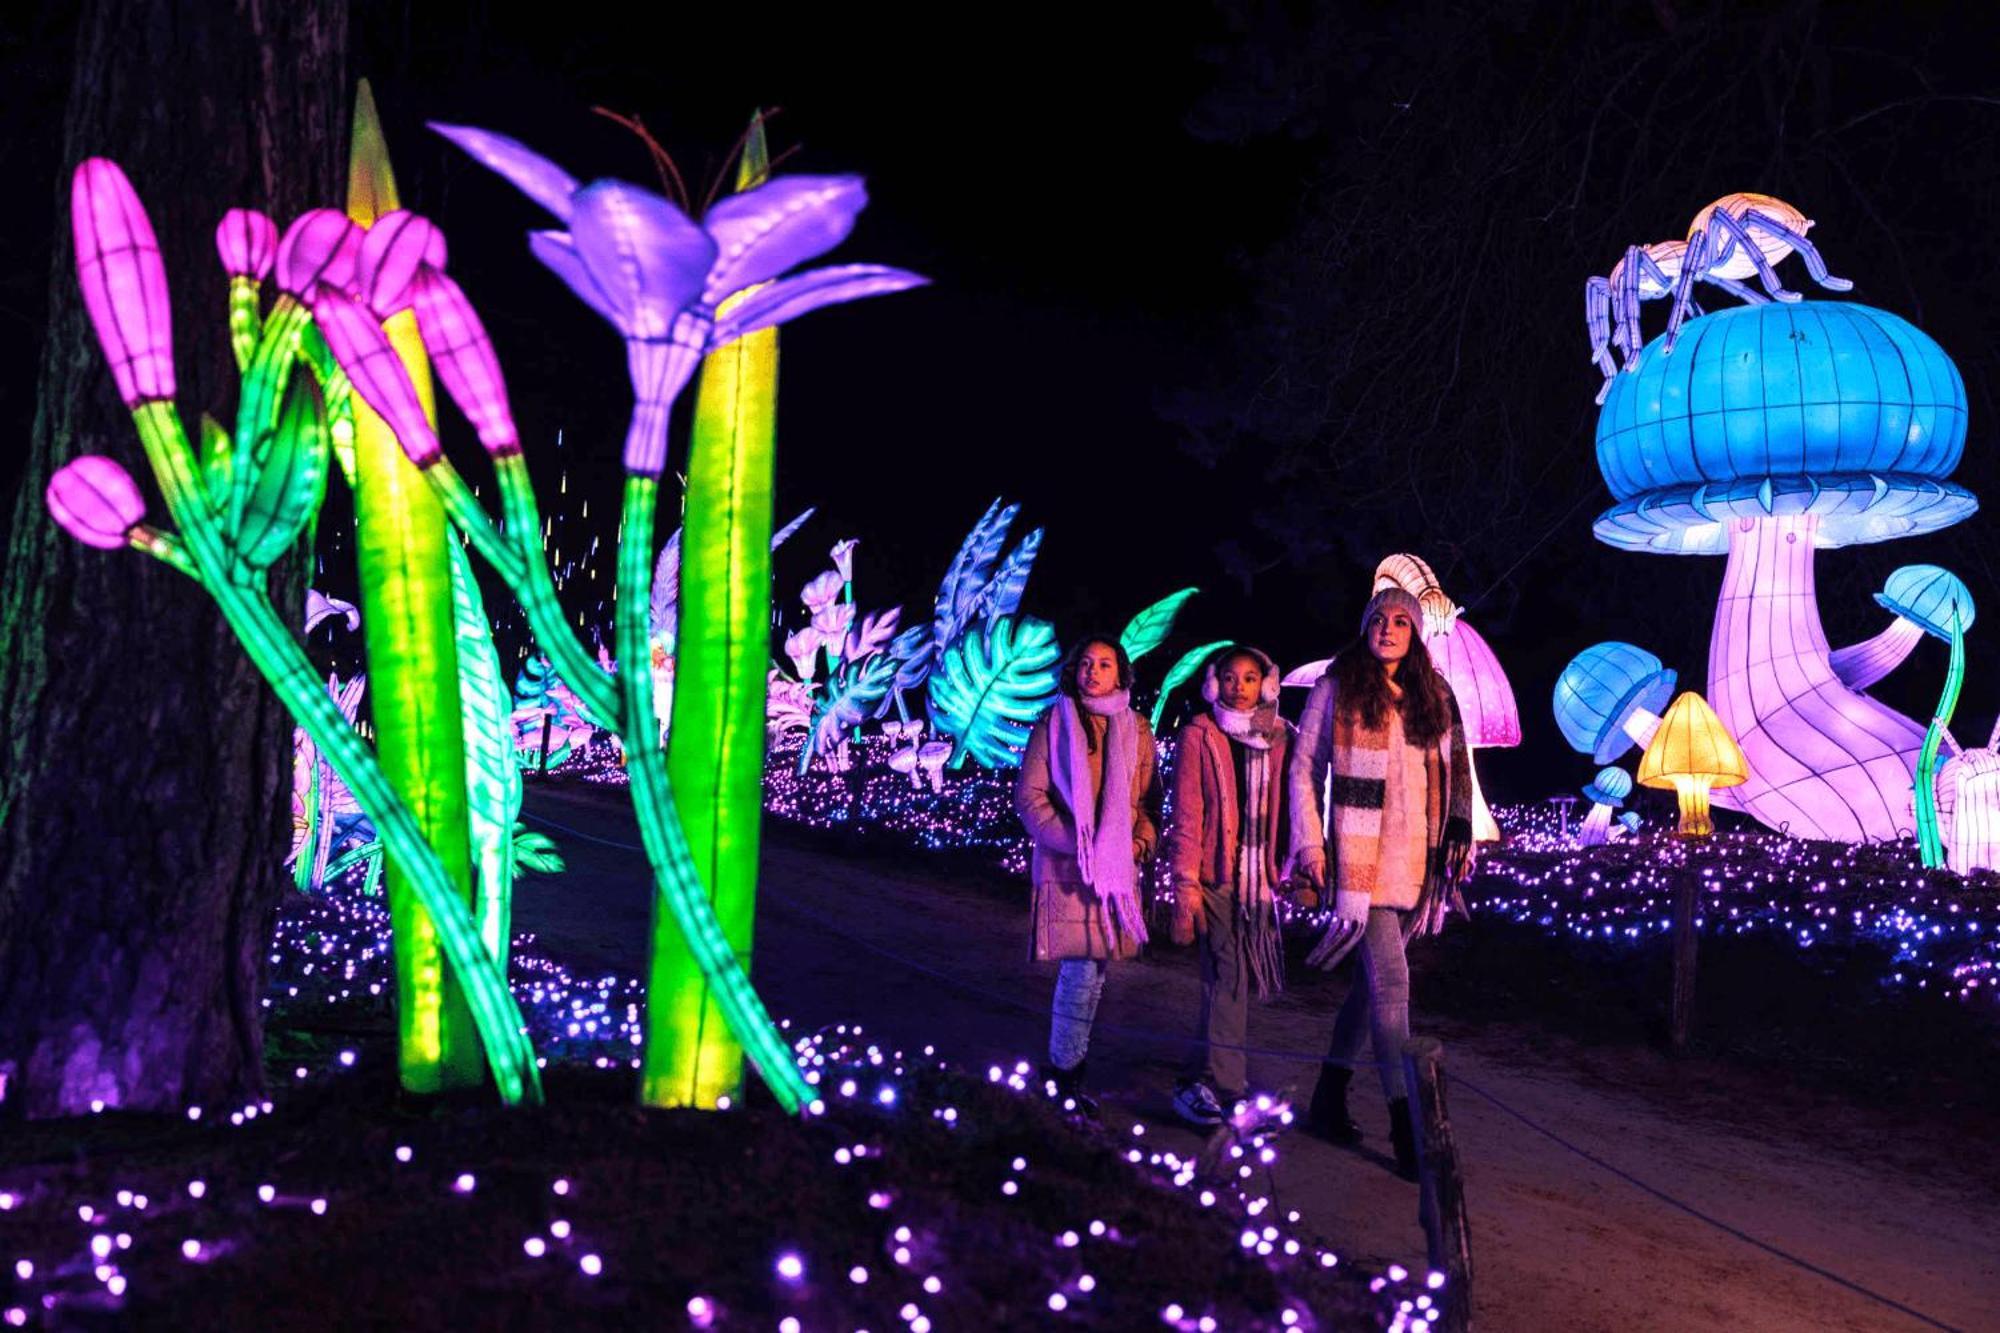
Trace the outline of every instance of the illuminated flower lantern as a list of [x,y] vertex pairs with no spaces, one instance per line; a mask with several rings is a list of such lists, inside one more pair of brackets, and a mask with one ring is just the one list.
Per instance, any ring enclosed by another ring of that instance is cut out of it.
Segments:
[[1633,784],[1631,776],[1621,768],[1605,767],[1599,771],[1591,783],[1581,789],[1583,797],[1594,804],[1581,827],[1578,842],[1589,847],[1607,842],[1614,811],[1623,805],[1624,799],[1630,794]]
[[2000,723],[1998,721],[1986,747],[1962,751],[1945,765],[1939,775],[1938,784],[1947,865],[1956,873],[1967,874],[1977,869],[2000,870]]
[[[1444,622],[1447,629],[1434,636],[1426,632],[1425,643],[1435,665],[1451,686],[1462,716],[1468,749],[1518,746],[1521,741],[1520,718],[1512,689],[1493,651],[1471,626],[1458,618],[1455,606]],[[1474,840],[1497,843],[1501,835],[1481,790],[1475,755],[1471,755],[1474,805]],[[1425,616],[1427,630],[1432,620],[1427,607]]]
[[1646,744],[1659,724],[1659,711],[1672,696],[1678,678],[1655,655],[1633,644],[1609,640],[1586,649],[1567,663],[1555,686],[1553,707],[1559,729],[1572,747],[1600,764],[1608,764],[1635,744]]
[[1708,807],[1711,788],[1743,784],[1750,776],[1744,753],[1715,712],[1698,693],[1690,691],[1680,695],[1666,713],[1642,757],[1637,781],[1649,787],[1674,789],[1678,798],[1680,815],[1679,834],[1684,837],[1706,837],[1714,830]]
[[1854,690],[1865,690],[1896,669],[1927,632],[1949,644],[1951,611],[1956,608],[1962,616],[1961,631],[1970,628],[1973,620],[1973,602],[1963,582],[1947,570],[1935,565],[1906,565],[1892,572],[1875,601],[1893,614],[1891,625],[1872,638],[1829,654],[1832,668],[1843,684]]
[[1599,468],[1618,503],[1595,521],[1599,540],[1634,552],[1728,556],[1711,642],[1708,687],[1720,720],[1744,747],[1750,777],[1725,802],[1794,835],[1852,842],[1899,837],[1925,730],[1917,723],[1845,685],[1834,672],[1814,597],[1815,551],[1930,532],[1960,521],[1977,508],[1973,495],[1948,480],[1964,449],[1967,404],[1958,370],[1933,340],[1897,316],[1854,303],[1772,303],[1720,311],[1686,323],[1671,356],[1655,340],[1635,373],[1618,375],[1600,413],[1596,443]]

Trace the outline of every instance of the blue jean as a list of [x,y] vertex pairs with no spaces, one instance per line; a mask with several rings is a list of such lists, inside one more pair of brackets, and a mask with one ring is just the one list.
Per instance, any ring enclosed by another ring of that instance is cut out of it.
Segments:
[[1060,964],[1052,1005],[1049,1053],[1051,1063],[1059,1070],[1075,1069],[1085,1059],[1092,1027],[1104,985],[1108,964],[1103,960],[1071,959]]
[[1357,947],[1360,975],[1355,979],[1337,1016],[1328,1055],[1329,1061],[1342,1068],[1356,1067],[1365,1036],[1372,1041],[1373,1054],[1386,1098],[1393,1100],[1406,1096],[1401,1048],[1409,1036],[1409,980],[1403,933],[1404,913],[1385,908],[1371,909],[1365,933]]

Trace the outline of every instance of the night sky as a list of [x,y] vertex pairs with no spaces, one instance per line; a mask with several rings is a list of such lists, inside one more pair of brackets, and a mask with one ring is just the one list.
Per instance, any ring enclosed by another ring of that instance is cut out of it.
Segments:
[[[701,192],[755,107],[781,107],[770,138],[792,169],[865,173],[873,202],[835,260],[884,262],[930,274],[934,288],[811,315],[782,334],[778,519],[815,504],[819,515],[777,562],[784,611],[836,538],[858,536],[857,599],[923,614],[959,538],[995,495],[1022,502],[1020,525],[1048,528],[1025,607],[1069,635],[1123,620],[1176,587],[1202,586],[1167,651],[1241,634],[1290,664],[1331,653],[1351,637],[1375,558],[1402,549],[1427,556],[1514,673],[1528,744],[1481,767],[1500,799],[1578,786],[1593,768],[1559,743],[1547,702],[1560,663],[1592,641],[1623,636],[1648,646],[1699,688],[1721,561],[1625,555],[1593,541],[1588,522],[1611,501],[1595,473],[1582,285],[1631,243],[1678,237],[1697,208],[1732,189],[1778,193],[1820,221],[1812,236],[1858,298],[1907,316],[1939,340],[1966,374],[1973,425],[1957,481],[1996,501],[1993,317],[2000,285],[1990,239],[2000,232],[2000,55],[1984,12],[1895,8],[1411,4],[1407,5],[745,9],[724,20],[693,6],[564,33],[550,9],[487,5],[357,6],[351,70],[372,79],[406,202],[444,226],[455,272],[494,332],[528,453],[572,555],[610,532],[628,393],[616,336],[528,255],[524,233],[548,221],[509,186],[420,128],[430,118],[480,125],[519,137],[577,174],[657,182],[638,139],[589,108],[640,114]],[[67,65],[65,20],[56,12],[6,18],[0,108],[17,127],[0,163],[16,187],[0,301],[0,413],[11,439],[26,440],[55,201],[68,173],[56,146]],[[1821,609],[1835,645],[1875,633],[1884,617],[1867,596],[1898,563],[1947,564],[2000,616],[1988,513],[1947,534],[1821,556]],[[1981,744],[2000,704],[2000,678],[1975,627],[1956,733]],[[1911,716],[1928,717],[1944,672],[1943,645],[1928,643],[1878,692]],[[449,420],[446,445],[469,476],[484,470],[469,431]],[[342,550],[319,586],[343,589]],[[1793,260],[1780,272],[1825,299]]]

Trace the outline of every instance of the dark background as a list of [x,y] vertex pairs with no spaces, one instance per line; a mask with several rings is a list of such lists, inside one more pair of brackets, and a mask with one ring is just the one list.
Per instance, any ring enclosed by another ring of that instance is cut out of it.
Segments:
[[[1403,549],[1426,556],[1511,671],[1528,735],[1522,750],[1481,761],[1495,798],[1536,796],[1585,781],[1593,766],[1561,746],[1547,703],[1560,664],[1590,642],[1623,637],[1650,647],[1699,689],[1722,560],[1627,555],[1594,542],[1589,520],[1612,502],[1597,474],[1582,285],[1634,243],[1679,237],[1700,206],[1733,190],[1778,194],[1818,221],[1812,237],[1856,298],[1908,317],[1942,343],[1965,373],[1973,425],[1957,480],[1991,503],[1997,495],[1994,314],[2000,291],[2000,39],[1986,7],[1563,3],[778,8],[585,10],[566,32],[560,10],[457,2],[355,5],[353,69],[372,78],[406,202],[444,225],[456,272],[492,329],[566,563],[601,536],[597,579],[573,572],[573,611],[601,620],[628,390],[616,336],[529,257],[523,233],[549,222],[513,189],[420,128],[442,118],[512,133],[577,174],[657,183],[641,143],[590,107],[641,115],[702,193],[755,107],[781,107],[770,137],[795,170],[864,172],[874,201],[838,257],[927,272],[934,288],[813,315],[782,334],[779,511],[820,510],[779,562],[779,607],[797,624],[795,593],[838,537],[859,536],[858,600],[923,614],[959,538],[996,494],[1049,532],[1026,602],[1067,636],[1108,626],[1181,585],[1203,587],[1152,670],[1194,642],[1242,634],[1294,666],[1348,640],[1379,557]],[[58,6],[0,16],[0,173],[13,195],[0,227],[0,490],[12,487],[31,418],[34,360],[69,164],[57,160],[71,36]],[[1999,615],[1992,519],[1985,512],[1941,535],[1821,554],[1819,601],[1836,647],[1886,623],[1868,596],[1899,563],[1944,563]],[[1982,744],[2000,703],[2000,683],[1975,626],[1956,733]],[[1943,679],[1944,646],[1928,642],[1877,691],[1912,717],[1928,717]],[[223,337],[221,275],[172,273],[179,320],[209,319]],[[321,588],[351,590],[350,552],[328,540]],[[446,444],[469,476],[484,472],[475,443],[454,417]],[[1792,259],[1779,272],[1810,299],[1829,299]]]

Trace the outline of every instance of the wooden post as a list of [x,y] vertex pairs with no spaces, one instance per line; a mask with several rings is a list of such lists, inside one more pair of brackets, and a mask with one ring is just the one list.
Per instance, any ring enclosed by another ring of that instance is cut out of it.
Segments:
[[1698,935],[1696,929],[1696,918],[1702,878],[1697,868],[1690,864],[1683,870],[1676,883],[1674,906],[1672,977],[1669,1023],[1670,1049],[1677,1054],[1683,1052],[1687,1044],[1692,1023],[1697,966]]
[[1442,1292],[1443,1320],[1433,1326],[1446,1333],[1463,1333],[1471,1328],[1472,1257],[1464,1185],[1447,1111],[1441,1044],[1436,1038],[1416,1037],[1405,1042],[1402,1053],[1420,1169],[1419,1221],[1426,1231],[1429,1266],[1447,1276]]
[[546,775],[552,736],[553,709],[545,712],[542,730],[540,760],[539,766],[542,776]]

